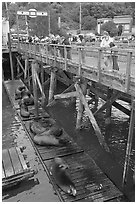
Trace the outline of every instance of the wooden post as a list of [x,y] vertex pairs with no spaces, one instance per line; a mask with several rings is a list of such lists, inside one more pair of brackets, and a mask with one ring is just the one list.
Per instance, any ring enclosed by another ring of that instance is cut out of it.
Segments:
[[[84,107],[81,100],[80,99],[79,97],[78,113],[77,114],[76,129],[81,129],[82,116],[83,114]],[[88,80],[84,80],[82,84],[81,82],[81,89],[83,93],[84,97],[86,95],[87,81]],[[79,95],[77,92],[78,96],[79,96]]]
[[130,123],[128,135],[127,147],[126,150],[125,162],[124,166],[123,175],[122,185],[124,188],[125,183],[126,185],[127,180],[128,170],[129,166],[130,156],[132,145],[133,134],[134,130],[135,120],[135,101],[133,101],[132,104],[131,114]]
[[48,103],[51,103],[54,97],[54,92],[56,81],[56,70],[52,68],[51,71],[50,83],[49,92],[49,99]]
[[132,51],[129,51],[128,54],[127,58],[127,62],[126,75],[125,87],[125,91],[128,92],[129,91],[130,81],[131,67],[132,55]]
[[[106,113],[105,124],[110,124],[111,122],[111,117],[112,105],[108,106],[106,109]],[[108,99],[108,102],[111,97],[113,93],[113,90],[109,88],[107,88],[107,101]]]
[[26,57],[25,62],[25,68],[24,79],[28,78],[27,77],[28,64],[28,57]]
[[66,46],[64,46],[64,50],[65,60],[65,71],[67,71],[67,51]]
[[102,50],[100,48],[98,51],[98,82],[100,82],[101,72],[101,62]]
[[11,44],[10,37],[10,33],[8,33],[8,39],[9,53],[10,61],[11,75],[11,79],[14,80],[14,75],[13,64],[12,57]]
[[78,48],[79,61],[79,64],[78,75],[81,76],[81,69],[82,65],[81,54],[81,50],[82,49]]
[[35,112],[37,118],[38,116],[38,100],[37,87],[36,74],[37,66],[38,66],[36,62],[37,61],[32,61],[31,65],[32,71],[32,76],[33,90],[34,100],[35,108]]
[[118,51],[114,51],[114,54],[112,54],[113,68],[113,70],[115,70],[119,71],[119,68],[117,60],[118,60]]
[[88,106],[88,104],[83,94],[81,89],[78,84],[77,82],[75,85],[76,90],[79,95],[79,97],[83,104],[85,108],[87,114],[92,125],[94,129],[98,139],[101,146],[103,146],[105,150],[109,152],[110,151],[108,146],[107,145],[103,136],[101,133],[100,129],[91,111]]
[[18,14],[16,16],[17,27],[17,31],[18,41],[18,50],[20,48],[19,39],[19,27]]

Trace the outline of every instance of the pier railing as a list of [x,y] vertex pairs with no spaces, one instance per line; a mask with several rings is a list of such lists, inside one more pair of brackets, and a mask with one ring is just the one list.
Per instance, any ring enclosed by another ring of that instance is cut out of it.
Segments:
[[[134,96],[135,94],[135,51],[132,49],[119,49],[115,47],[110,49],[104,50],[99,47],[74,45],[73,46],[53,44],[36,43],[30,43],[20,42],[18,45],[18,51],[23,54],[27,55],[29,57],[42,62],[56,68],[60,69],[65,70],[74,74],[102,84],[114,89],[127,93]],[[104,56],[107,56],[109,59],[109,65],[110,66],[106,67],[103,60]]]

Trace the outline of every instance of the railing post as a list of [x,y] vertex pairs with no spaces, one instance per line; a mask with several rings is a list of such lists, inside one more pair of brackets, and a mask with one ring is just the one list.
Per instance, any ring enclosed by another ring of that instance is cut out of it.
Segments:
[[67,50],[65,45],[64,44],[64,49],[65,61],[65,71],[67,71]]
[[131,71],[131,67],[132,55],[132,51],[128,51],[127,60],[126,74],[125,88],[125,90],[128,94],[130,83],[130,79]]
[[79,61],[79,64],[78,75],[81,76],[81,70],[82,66],[81,53],[81,48],[78,48]]
[[115,70],[119,71],[119,68],[117,60],[118,60],[118,51],[114,51],[113,50],[114,54],[112,54],[112,58],[113,66],[113,70]]
[[101,72],[101,60],[102,52],[101,48],[99,48],[98,53],[98,82],[100,82]]

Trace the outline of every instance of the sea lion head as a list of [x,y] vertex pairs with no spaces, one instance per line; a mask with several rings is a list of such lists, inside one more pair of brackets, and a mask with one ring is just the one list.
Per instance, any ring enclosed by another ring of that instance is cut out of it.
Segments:
[[58,164],[58,167],[62,170],[64,170],[68,168],[68,165],[66,164],[65,163],[61,158],[58,157],[54,159],[54,160],[56,164],[57,166]]
[[68,190],[68,194],[75,196],[76,196],[76,190],[74,186],[70,185],[70,188]]

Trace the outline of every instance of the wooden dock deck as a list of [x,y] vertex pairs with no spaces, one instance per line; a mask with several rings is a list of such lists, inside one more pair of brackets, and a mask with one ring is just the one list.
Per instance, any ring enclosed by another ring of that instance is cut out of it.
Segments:
[[[30,108],[32,112],[33,117],[29,118],[25,120],[22,119],[19,112],[18,101],[19,100],[15,101],[14,98],[15,89],[19,86],[25,85],[21,80],[15,80],[11,81],[5,81],[4,84],[8,95],[15,110],[18,114],[18,116],[22,124],[36,151],[46,171],[53,186],[61,201],[67,201],[93,202],[112,201],[116,202],[120,201],[123,195],[120,191],[101,170],[96,164],[91,157],[88,156],[70,137],[63,129],[63,133],[69,140],[70,142],[68,146],[58,147],[52,147],[44,146],[44,147],[34,144],[33,139],[34,135],[30,132],[29,128],[29,124],[35,117],[35,110],[34,105]],[[70,168],[72,179],[76,187],[77,193],[77,197],[72,197],[66,194],[55,184],[54,179],[49,173],[49,167],[54,157],[59,156],[63,158]],[[42,117],[44,116],[41,111],[39,116]]]

